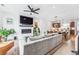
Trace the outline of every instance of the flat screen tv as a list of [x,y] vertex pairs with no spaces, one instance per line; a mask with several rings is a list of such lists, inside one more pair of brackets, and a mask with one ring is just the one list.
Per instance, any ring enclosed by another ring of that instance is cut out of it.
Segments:
[[32,25],[33,23],[33,18],[31,17],[24,16],[20,16],[20,23],[26,25]]

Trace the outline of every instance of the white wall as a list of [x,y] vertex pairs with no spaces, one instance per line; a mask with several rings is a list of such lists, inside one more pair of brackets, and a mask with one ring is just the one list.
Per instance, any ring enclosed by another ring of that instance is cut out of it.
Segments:
[[[63,19],[63,22],[68,23],[69,20],[75,18],[75,19],[78,18],[79,12],[79,7],[78,9],[79,5],[64,5],[66,4],[62,5],[55,5],[46,4],[38,5],[40,4],[36,5],[30,5],[35,8],[40,8],[39,12],[38,10],[39,14],[38,15],[36,14],[31,15],[27,12],[24,12],[22,11],[26,9],[29,10],[26,4],[25,5],[23,4],[14,4],[16,5],[12,4],[9,5],[7,4],[6,3],[4,7],[0,6],[0,14],[1,16],[0,17],[3,17],[3,20],[5,24],[4,23],[4,27],[9,28],[14,28],[19,34],[19,15],[23,15],[31,17],[35,18],[33,19],[35,20],[39,20],[40,24],[41,25],[39,25],[41,29],[41,33],[43,34],[45,30],[46,32],[49,28],[50,30],[50,21],[56,20],[54,18],[54,16],[58,16],[58,19]],[[7,17],[11,17],[14,19],[14,23],[15,24],[11,25],[6,24],[6,19],[5,18]],[[54,6],[55,8],[52,7]]]

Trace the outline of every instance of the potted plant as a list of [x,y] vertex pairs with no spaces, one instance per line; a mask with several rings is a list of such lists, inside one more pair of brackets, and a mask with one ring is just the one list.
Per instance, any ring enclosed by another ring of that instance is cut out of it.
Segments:
[[15,30],[13,29],[9,29],[3,28],[1,29],[0,30],[0,36],[4,37],[5,41],[7,41],[7,37],[11,34],[14,34],[15,32]]

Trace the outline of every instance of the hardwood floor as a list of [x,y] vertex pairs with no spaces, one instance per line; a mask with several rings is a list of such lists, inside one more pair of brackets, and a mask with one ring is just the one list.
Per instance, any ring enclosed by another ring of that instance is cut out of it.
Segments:
[[75,48],[75,37],[71,37],[71,39],[65,42],[61,48],[58,48],[60,49],[56,51],[53,55],[76,55],[72,52]]

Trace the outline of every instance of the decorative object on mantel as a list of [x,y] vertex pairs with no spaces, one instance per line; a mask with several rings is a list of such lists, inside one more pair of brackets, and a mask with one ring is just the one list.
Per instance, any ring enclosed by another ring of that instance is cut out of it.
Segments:
[[9,29],[4,28],[0,29],[0,37],[1,35],[4,39],[4,41],[7,41],[7,37],[11,34],[14,34],[15,32],[15,30],[13,29]]

